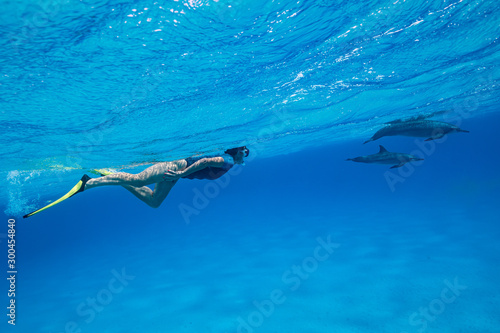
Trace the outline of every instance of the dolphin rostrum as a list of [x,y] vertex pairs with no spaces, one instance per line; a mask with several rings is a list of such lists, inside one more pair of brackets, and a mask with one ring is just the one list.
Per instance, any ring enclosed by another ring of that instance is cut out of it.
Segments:
[[381,144],[380,146],[380,150],[378,153],[370,155],[347,159],[347,161],[350,161],[366,163],[389,164],[396,164],[391,167],[391,169],[400,167],[409,162],[414,161],[418,161],[423,160],[423,158],[419,158],[409,154],[403,153],[388,152]]
[[425,116],[421,116],[419,117],[415,117],[404,121],[400,119],[386,123],[386,126],[379,130],[368,140],[363,143],[365,143],[376,140],[385,136],[401,136],[422,137],[426,137],[426,141],[438,139],[449,133],[464,132],[468,133],[470,131],[463,130],[456,126],[445,122],[431,120],[427,120]]

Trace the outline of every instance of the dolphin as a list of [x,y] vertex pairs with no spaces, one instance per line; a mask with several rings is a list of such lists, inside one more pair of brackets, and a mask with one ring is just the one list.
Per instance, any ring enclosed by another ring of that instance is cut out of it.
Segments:
[[380,147],[380,151],[375,154],[365,156],[361,156],[354,158],[350,158],[346,161],[350,161],[366,163],[389,164],[396,164],[391,167],[391,169],[400,167],[409,162],[414,161],[419,161],[424,159],[419,158],[409,154],[403,153],[388,152],[381,144]]
[[464,132],[469,134],[469,131],[461,129],[458,127],[449,123],[431,120],[426,120],[427,116],[418,116],[404,121],[400,119],[386,123],[386,126],[379,130],[368,140],[363,143],[365,143],[376,140],[385,136],[401,136],[422,137],[426,137],[426,141],[438,139],[449,133]]

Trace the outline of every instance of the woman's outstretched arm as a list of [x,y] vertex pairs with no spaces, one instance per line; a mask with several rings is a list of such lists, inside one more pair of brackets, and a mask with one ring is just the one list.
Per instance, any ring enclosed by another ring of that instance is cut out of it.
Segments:
[[221,167],[224,163],[224,159],[221,157],[215,157],[211,158],[203,158],[197,161],[190,166],[184,169],[185,170],[175,171],[169,170],[165,173],[163,178],[168,181],[173,181],[178,179],[189,175],[193,173],[208,167]]

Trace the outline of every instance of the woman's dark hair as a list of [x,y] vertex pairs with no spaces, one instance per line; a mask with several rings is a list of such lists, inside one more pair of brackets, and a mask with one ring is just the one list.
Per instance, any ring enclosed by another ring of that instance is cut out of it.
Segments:
[[242,146],[240,147],[232,148],[225,151],[225,154],[231,155],[234,158],[238,151],[243,149],[245,152],[245,156],[246,158],[249,154],[249,150],[246,146]]

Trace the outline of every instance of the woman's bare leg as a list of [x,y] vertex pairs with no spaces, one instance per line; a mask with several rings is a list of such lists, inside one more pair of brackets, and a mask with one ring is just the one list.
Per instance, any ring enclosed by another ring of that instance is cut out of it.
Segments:
[[131,174],[122,172],[88,180],[85,186],[85,190],[96,187],[110,185],[119,185],[123,186],[127,185],[135,187],[142,187],[144,186],[163,182],[164,173],[168,170],[178,171],[182,164],[176,161],[177,162],[166,162],[158,163],[146,169],[138,174]]
[[172,188],[176,184],[177,180],[175,181],[163,181],[155,185],[154,192],[149,187],[145,186],[140,187],[136,187],[129,185],[124,185],[122,186],[128,190],[138,198],[153,208],[158,208],[167,196]]

